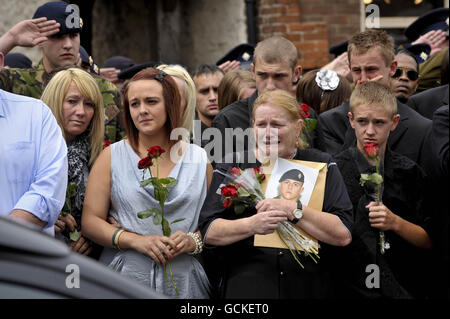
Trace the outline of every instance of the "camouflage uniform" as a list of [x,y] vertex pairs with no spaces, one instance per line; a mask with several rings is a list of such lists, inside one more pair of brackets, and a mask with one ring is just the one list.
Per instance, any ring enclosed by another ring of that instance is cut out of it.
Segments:
[[[14,68],[0,70],[0,88],[8,92],[40,99],[43,92],[43,83],[47,83],[49,75],[46,72],[43,65],[42,59],[39,64],[34,68],[30,69],[20,69]],[[122,139],[125,135],[124,131],[120,124],[121,111],[121,105],[120,94],[114,84],[95,75],[91,74],[95,79],[99,87],[103,97],[105,113],[105,139],[113,143]]]
[[436,87],[441,86],[441,68],[443,60],[445,53],[449,50],[447,48],[436,54],[426,61],[420,64],[419,69],[419,85],[416,91],[417,93]]

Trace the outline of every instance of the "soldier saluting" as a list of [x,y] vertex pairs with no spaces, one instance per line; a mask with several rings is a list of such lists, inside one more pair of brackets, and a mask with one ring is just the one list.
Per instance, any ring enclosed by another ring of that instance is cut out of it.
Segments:
[[[42,51],[43,57],[37,66],[30,69],[21,69],[15,68],[0,70],[0,88],[10,92],[39,99],[43,91],[43,84],[48,82],[50,73],[58,68],[75,65],[79,58],[80,38],[83,22],[76,7],[61,1],[47,2],[37,9],[32,20],[21,21],[0,38],[0,51],[6,54],[15,46],[32,46],[39,45]],[[113,83],[93,75],[102,93],[105,110],[105,139],[113,143],[123,138],[123,130],[119,124],[119,115],[121,108],[120,94]]]

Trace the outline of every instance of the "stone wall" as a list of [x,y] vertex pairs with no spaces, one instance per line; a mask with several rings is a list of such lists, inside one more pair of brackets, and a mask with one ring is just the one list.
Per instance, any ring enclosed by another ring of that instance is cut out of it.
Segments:
[[[92,32],[84,30],[81,36],[84,43],[90,40],[91,53],[100,67],[108,57],[115,55],[124,55],[134,59],[138,63],[161,60],[166,63],[180,63],[192,70],[202,63],[214,63],[235,46],[247,41],[247,32],[244,0],[133,0],[129,1],[117,0],[93,0],[91,18]],[[42,5],[48,0],[0,0],[0,35],[4,33],[19,21],[31,18],[38,6]],[[30,57],[35,64],[42,57],[39,48],[16,48],[11,52],[21,52]],[[81,17],[86,16],[81,10]]]
[[135,0],[131,1],[107,0],[96,0],[93,9],[92,51],[97,63],[101,65],[111,55],[125,55],[140,63],[151,61],[161,61],[167,63],[179,63],[192,70],[202,63],[214,63],[236,45],[247,41],[247,33],[244,0]]
[[[0,0],[0,34],[2,35],[6,32],[13,26],[19,22],[26,19],[31,19],[34,13],[39,6],[47,2],[46,0],[24,0],[20,1],[8,0]],[[16,47],[10,52],[19,52],[24,54],[32,60],[34,64],[39,62],[42,56],[41,52],[39,48],[24,48]]]
[[245,0],[185,0],[184,11],[183,15],[187,18],[185,30],[182,37],[181,56],[186,65],[193,69],[203,63],[213,64],[222,57],[229,51],[237,45],[248,41],[245,10]]

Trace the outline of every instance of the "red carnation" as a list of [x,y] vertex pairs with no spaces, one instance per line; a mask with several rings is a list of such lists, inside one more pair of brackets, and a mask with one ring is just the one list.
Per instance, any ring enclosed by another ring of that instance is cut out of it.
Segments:
[[228,184],[228,185],[222,187],[221,190],[222,195],[226,197],[236,198],[238,196],[237,192],[237,188],[236,186],[232,184]]
[[226,209],[228,209],[232,207],[233,205],[233,203],[231,199],[227,198],[225,199],[223,204]]
[[148,156],[152,158],[156,158],[158,157],[165,152],[165,150],[159,146],[152,146],[147,150],[148,154]]
[[145,157],[141,159],[138,164],[138,168],[141,169],[147,168],[151,166],[152,165],[152,161],[150,157]]
[[108,140],[104,140],[104,148],[105,148],[111,145],[112,143]]
[[301,114],[303,118],[306,118],[310,116],[309,110],[309,106],[308,105],[303,103],[299,107]]
[[369,158],[374,159],[378,156],[379,151],[379,147],[378,144],[374,143],[368,143],[364,145],[364,149],[366,154]]
[[242,172],[241,171],[239,168],[233,167],[231,170],[231,174],[236,176],[240,176]]

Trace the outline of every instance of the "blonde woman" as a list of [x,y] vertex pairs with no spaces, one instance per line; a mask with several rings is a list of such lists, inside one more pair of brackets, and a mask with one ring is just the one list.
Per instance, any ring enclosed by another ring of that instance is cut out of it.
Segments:
[[256,82],[251,71],[245,70],[234,70],[226,73],[219,85],[218,90],[218,102],[219,110],[221,110],[225,107],[235,102],[249,97],[255,92],[256,88]]
[[[175,81],[179,91],[181,99],[180,104],[180,114],[182,115],[181,126],[182,127],[189,131],[191,135],[193,132],[193,123],[195,115],[196,97],[196,91],[194,82],[187,70],[180,65],[168,65],[162,64],[156,68],[163,71],[172,77]],[[187,137],[183,137],[187,142],[190,136],[185,136]]]
[[69,200],[71,205],[71,214],[64,216],[60,215],[55,225],[55,233],[59,234],[65,238],[73,250],[85,255],[89,255],[93,249],[91,243],[81,235],[76,241],[69,240],[69,232],[81,230],[81,215],[89,170],[103,148],[104,130],[104,114],[102,94],[95,80],[89,73],[77,68],[69,68],[57,72],[48,83],[41,97],[42,101],[49,106],[61,129],[68,147],[68,185],[76,185]]
[[[302,125],[304,119],[295,99],[289,92],[281,90],[263,92],[255,102],[252,115],[252,127],[256,142],[256,147],[246,152],[234,154],[233,162],[221,163],[216,164],[210,188],[201,211],[199,226],[205,244],[216,246],[211,252],[214,256],[208,257],[205,266],[220,298],[274,298],[286,299],[293,298],[323,298],[331,296],[330,275],[326,269],[331,259],[328,253],[331,246],[345,246],[351,242],[350,228],[353,222],[352,215],[352,206],[341,175],[330,155],[313,149],[306,149],[302,137]],[[259,167],[268,159],[282,158],[327,163],[326,183],[322,211],[305,206],[298,202],[284,199],[268,198],[261,201],[254,207],[248,207],[239,215],[235,214],[233,208],[224,208],[222,195],[217,193],[217,189],[230,181],[227,177],[234,166],[243,169]],[[301,269],[287,249],[260,247],[254,246],[254,235],[274,233],[280,221],[289,221],[297,225],[320,241],[321,262],[317,265],[310,259],[301,260],[306,269]],[[303,212],[300,216],[293,214],[299,210]]]

